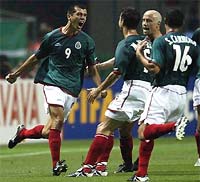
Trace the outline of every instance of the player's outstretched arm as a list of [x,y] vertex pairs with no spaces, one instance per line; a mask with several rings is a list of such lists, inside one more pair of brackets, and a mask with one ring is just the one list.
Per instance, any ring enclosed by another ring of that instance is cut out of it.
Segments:
[[113,67],[115,58],[114,57],[104,62],[96,64],[96,67],[98,71],[103,70],[105,70]]
[[17,70],[13,72],[8,74],[5,78],[8,82],[12,84],[13,83],[14,83],[21,74],[31,70],[32,68],[33,70],[33,67],[37,64],[38,60],[35,56],[34,54],[30,56],[20,67],[16,69]]
[[87,89],[90,91],[88,95],[88,99],[89,103],[93,103],[94,101],[101,92],[105,90],[109,87],[113,85],[119,78],[119,75],[118,75],[113,72],[111,72],[103,82],[96,88]]

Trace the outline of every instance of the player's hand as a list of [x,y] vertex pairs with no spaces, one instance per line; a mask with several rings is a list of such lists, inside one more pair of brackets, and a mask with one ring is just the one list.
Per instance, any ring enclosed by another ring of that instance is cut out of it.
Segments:
[[107,95],[107,90],[103,90],[101,93],[101,98],[105,98]]
[[145,45],[146,47],[147,41],[148,40],[143,39],[145,40],[143,40],[137,44],[136,53],[136,55],[139,55],[141,52],[143,48],[144,50]]
[[91,103],[93,103],[96,98],[97,98],[100,93],[101,92],[97,89],[99,88],[91,88],[86,90],[90,91],[89,92],[88,95],[87,99],[88,97],[88,102]]
[[17,76],[13,73],[9,73],[5,78],[8,82],[12,84],[13,83],[17,80]]

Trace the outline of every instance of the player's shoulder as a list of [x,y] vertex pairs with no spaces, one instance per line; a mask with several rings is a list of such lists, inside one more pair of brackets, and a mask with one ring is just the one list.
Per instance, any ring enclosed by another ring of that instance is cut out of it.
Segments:
[[129,44],[133,42],[137,43],[138,42],[145,39],[145,36],[143,35],[130,35],[132,36],[128,36],[125,40],[126,43]]
[[80,30],[79,34],[81,37],[91,41],[94,41],[94,39],[89,35],[85,32],[81,31]]

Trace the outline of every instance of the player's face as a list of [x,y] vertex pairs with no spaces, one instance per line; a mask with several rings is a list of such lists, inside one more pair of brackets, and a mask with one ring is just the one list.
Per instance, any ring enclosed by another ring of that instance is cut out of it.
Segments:
[[87,17],[87,11],[86,9],[82,9],[78,7],[73,8],[75,9],[75,12],[71,15],[69,15],[68,19],[75,30],[76,30],[80,31],[83,27],[86,21]]
[[153,34],[153,32],[157,30],[158,24],[153,16],[153,14],[151,13],[147,13],[149,12],[145,13],[143,16],[142,23],[143,34],[149,36]]

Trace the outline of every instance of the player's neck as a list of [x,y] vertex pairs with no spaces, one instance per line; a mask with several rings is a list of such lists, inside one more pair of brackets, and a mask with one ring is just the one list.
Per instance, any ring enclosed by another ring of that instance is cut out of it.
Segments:
[[61,32],[62,30],[62,33],[68,36],[73,36],[79,33],[79,31],[75,29],[68,24],[66,26],[62,27]]
[[123,34],[125,38],[126,38],[131,35],[138,35],[137,31],[134,29],[128,29],[130,30],[127,29],[123,29]]
[[166,34],[172,32],[179,32],[181,30],[178,28],[172,28],[168,26],[165,25],[166,30]]

